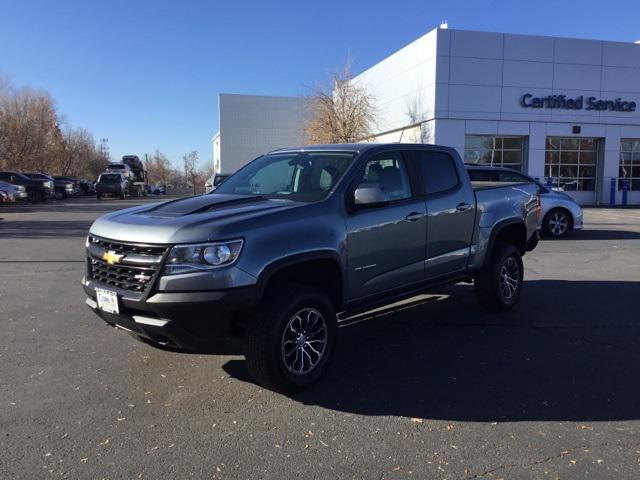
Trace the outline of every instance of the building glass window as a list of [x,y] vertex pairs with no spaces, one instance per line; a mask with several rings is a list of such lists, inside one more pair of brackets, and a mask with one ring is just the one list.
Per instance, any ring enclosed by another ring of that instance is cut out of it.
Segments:
[[519,171],[523,171],[523,153],[524,137],[514,136],[493,136],[467,135],[465,138],[465,163],[479,164],[512,168]]
[[628,179],[630,191],[640,191],[640,139],[626,139],[621,139],[621,153],[619,167],[619,183],[618,188],[622,190],[622,183],[623,179]]
[[597,138],[552,137],[547,137],[546,141],[545,162],[545,178],[552,177],[553,188],[566,191],[594,191],[596,182]]

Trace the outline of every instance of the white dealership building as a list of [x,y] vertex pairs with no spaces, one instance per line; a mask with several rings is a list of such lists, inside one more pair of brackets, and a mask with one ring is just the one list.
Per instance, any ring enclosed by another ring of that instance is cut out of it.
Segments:
[[615,185],[614,194],[617,203],[621,203],[623,184],[628,184],[628,203],[640,204],[640,44],[457,30],[438,27],[362,73],[354,79],[371,94],[378,109],[379,121],[371,141],[435,143],[455,147],[467,162],[490,164],[515,168],[565,191],[583,204],[606,204],[610,202],[612,179]]
[[[629,203],[640,204],[640,44],[472,31],[438,28],[426,34],[355,77],[354,81],[363,86],[374,100],[378,117],[374,134],[368,142],[418,142],[442,144],[456,148],[466,161],[515,168],[565,191],[583,204],[609,204],[612,192],[617,205],[625,195]],[[303,98],[220,95],[220,131],[213,140],[218,171],[232,172],[257,155],[273,149],[302,143],[302,128],[307,112]]]
[[232,173],[256,157],[272,150],[300,144],[305,121],[307,117],[306,99],[299,97],[288,97],[232,94],[220,94],[218,103],[219,119],[219,129],[212,139],[214,170],[219,173]]

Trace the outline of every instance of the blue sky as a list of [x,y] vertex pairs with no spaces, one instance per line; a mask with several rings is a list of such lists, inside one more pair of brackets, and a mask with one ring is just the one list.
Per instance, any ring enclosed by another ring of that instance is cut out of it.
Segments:
[[355,72],[367,68],[447,19],[451,28],[631,41],[640,40],[640,1],[468,1],[464,2],[415,0],[403,1],[252,1],[43,0],[0,0],[0,71],[16,86],[26,85],[50,91],[69,125],[87,128],[97,139],[107,137],[114,158],[128,153],[139,154],[160,149],[177,164],[183,153],[198,149],[202,164],[212,160],[210,138],[217,129],[217,94],[222,92],[276,95],[303,95],[309,93],[309,87],[326,81],[331,71],[351,55]]

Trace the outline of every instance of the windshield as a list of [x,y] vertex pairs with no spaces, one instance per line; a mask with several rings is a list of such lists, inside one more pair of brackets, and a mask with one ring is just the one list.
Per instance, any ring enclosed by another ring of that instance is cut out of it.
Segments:
[[126,165],[116,164],[112,164],[107,167],[107,169],[112,170],[119,170],[127,168],[124,166]]
[[351,163],[356,154],[355,152],[285,152],[266,155],[257,159],[244,167],[220,184],[214,193],[229,194],[258,195],[270,198],[286,198],[294,201],[311,202],[322,200],[341,177]]
[[121,176],[118,174],[102,174],[99,179],[100,184],[101,183],[120,183],[121,181]]

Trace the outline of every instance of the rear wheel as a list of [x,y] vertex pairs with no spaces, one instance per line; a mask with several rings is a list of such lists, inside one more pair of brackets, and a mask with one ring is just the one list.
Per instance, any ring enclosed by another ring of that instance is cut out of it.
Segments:
[[123,200],[125,200],[127,197],[126,190],[122,190],[120,198]]
[[101,200],[102,196],[102,194],[100,193],[96,193],[96,196],[97,200]]
[[327,369],[335,348],[337,332],[337,323],[335,309],[326,295],[318,289],[297,285],[288,285],[274,291],[266,303],[248,324],[245,339],[245,354],[248,370],[257,383],[267,388],[289,394],[305,389],[317,381]]
[[497,243],[494,248],[487,266],[477,274],[474,280],[475,291],[478,302],[485,308],[492,311],[503,311],[512,308],[519,298],[522,287],[524,270],[521,255],[517,248],[511,244]]
[[553,209],[546,214],[543,223],[543,230],[547,235],[555,237],[561,237],[567,233],[572,227],[572,218],[569,212],[563,209]]

